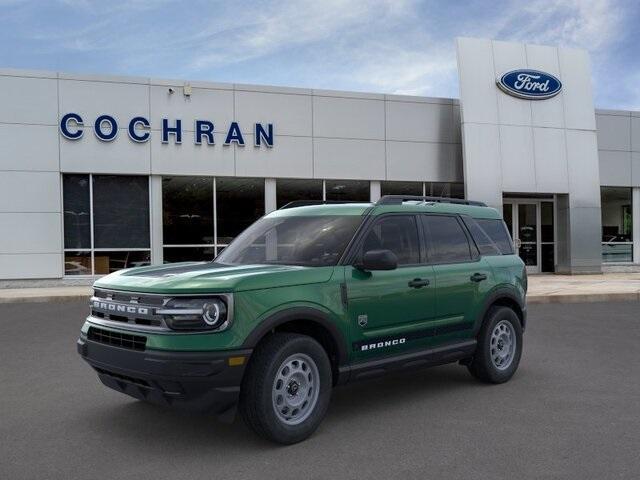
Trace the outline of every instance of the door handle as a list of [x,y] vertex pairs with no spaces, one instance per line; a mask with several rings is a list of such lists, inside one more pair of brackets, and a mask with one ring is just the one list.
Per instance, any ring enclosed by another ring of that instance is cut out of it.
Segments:
[[428,286],[431,282],[427,279],[416,278],[408,282],[408,286],[414,288],[420,288],[424,286]]
[[476,282],[480,282],[487,279],[487,275],[486,274],[478,273],[474,273],[470,278],[471,281]]

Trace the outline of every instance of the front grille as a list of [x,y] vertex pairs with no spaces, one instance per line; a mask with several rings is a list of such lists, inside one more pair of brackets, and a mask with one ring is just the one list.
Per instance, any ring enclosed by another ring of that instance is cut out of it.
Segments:
[[90,302],[92,317],[133,326],[141,326],[147,328],[161,330],[167,330],[168,328],[165,323],[163,316],[155,313],[157,309],[162,307],[167,299],[166,297],[159,295],[153,295],[128,292],[122,292],[98,289],[96,288]]
[[144,351],[146,347],[146,337],[142,336],[134,335],[111,331],[94,327],[90,327],[88,333],[88,339],[100,343],[133,350]]
[[107,299],[124,303],[134,303],[144,305],[162,307],[164,299],[162,296],[128,292],[123,292],[106,290],[95,288],[94,291],[94,296],[101,299]]

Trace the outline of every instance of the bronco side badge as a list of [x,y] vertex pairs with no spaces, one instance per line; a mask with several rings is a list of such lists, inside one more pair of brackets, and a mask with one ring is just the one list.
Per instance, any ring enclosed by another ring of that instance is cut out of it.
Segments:
[[364,327],[367,325],[368,321],[368,316],[365,314],[358,316],[358,324],[360,327]]

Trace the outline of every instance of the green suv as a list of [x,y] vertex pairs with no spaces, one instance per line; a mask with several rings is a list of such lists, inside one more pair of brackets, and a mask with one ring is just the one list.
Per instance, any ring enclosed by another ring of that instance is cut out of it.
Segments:
[[526,271],[523,263],[515,253],[509,234],[497,211],[478,202],[428,197],[385,196],[375,203],[325,203],[294,202],[261,218],[237,237],[213,262],[140,267],[117,272],[97,280],[77,349],[106,386],[139,399],[163,405],[188,407],[233,420],[237,407],[247,424],[261,436],[285,444],[299,442],[312,434],[325,416],[333,386],[393,371],[456,362],[466,366],[473,376],[484,382],[501,383],[510,379],[518,367],[523,345],[522,333],[526,323]]

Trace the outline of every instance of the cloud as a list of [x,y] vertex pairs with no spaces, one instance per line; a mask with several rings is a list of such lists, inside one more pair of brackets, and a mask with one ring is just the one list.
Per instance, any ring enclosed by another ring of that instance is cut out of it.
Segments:
[[[51,58],[56,69],[79,71],[90,69],[117,74],[150,75],[324,88],[453,97],[458,95],[454,37],[467,36],[586,48],[592,55],[596,87],[605,78],[618,82],[617,88],[595,89],[597,96],[609,105],[637,95],[629,80],[640,76],[636,53],[638,10],[637,3],[605,0],[508,0],[489,2],[482,0],[456,1],[422,0],[259,0],[244,3],[203,0],[184,2],[165,0],[114,0],[107,2],[84,0],[62,0],[47,3],[0,0],[0,14],[8,27],[0,34],[4,44],[19,47],[21,56],[31,54],[41,62],[27,67],[51,68],[40,60]],[[12,58],[9,50],[0,59]]]

